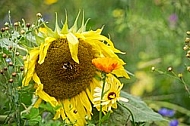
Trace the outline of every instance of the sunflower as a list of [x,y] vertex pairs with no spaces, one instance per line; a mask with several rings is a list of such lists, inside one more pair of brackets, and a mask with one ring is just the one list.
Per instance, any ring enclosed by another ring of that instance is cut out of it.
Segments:
[[55,30],[50,29],[45,23],[44,27],[39,29],[36,36],[36,42],[38,46],[31,49],[28,54],[27,59],[24,63],[25,71],[25,76],[23,80],[23,86],[28,86],[30,82],[34,82],[35,94],[38,98],[38,99],[33,107],[38,107],[44,101],[51,104],[51,106],[57,108],[54,118],[55,119],[61,118],[67,122],[75,125],[82,126],[86,124],[86,118],[91,119],[94,89],[101,86],[101,80],[96,79],[96,76],[100,74],[99,70],[92,64],[92,60],[96,58],[105,57],[110,57],[116,59],[122,66],[120,69],[114,71],[114,74],[119,77],[124,77],[129,78],[123,66],[125,64],[115,53],[123,53],[115,48],[111,40],[101,34],[102,29],[86,31],[86,23],[84,23],[84,17],[83,15],[81,27],[77,29],[77,25],[79,14],[78,14],[73,26],[70,28],[68,28],[67,17],[65,22],[62,28],[58,27],[57,16],[56,17]]

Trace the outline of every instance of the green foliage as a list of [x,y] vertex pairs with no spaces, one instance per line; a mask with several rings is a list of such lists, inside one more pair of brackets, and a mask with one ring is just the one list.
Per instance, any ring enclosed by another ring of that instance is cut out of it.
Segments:
[[24,119],[25,119],[25,121],[24,125],[35,126],[33,125],[39,124],[39,123],[41,120],[41,116],[39,114],[39,109],[33,108],[31,108],[29,114],[26,113],[22,114],[21,118]]

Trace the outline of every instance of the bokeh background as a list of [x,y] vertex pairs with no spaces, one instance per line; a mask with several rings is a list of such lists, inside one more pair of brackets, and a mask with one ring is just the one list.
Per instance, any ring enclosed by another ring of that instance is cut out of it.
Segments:
[[[190,105],[190,94],[187,92],[190,85],[190,74],[187,69],[190,64],[189,60],[186,56],[186,51],[182,50],[185,44],[184,40],[185,40],[187,36],[186,32],[190,29],[190,0],[28,0],[30,1],[22,0],[0,0],[0,27],[4,27],[4,23],[8,20],[8,12],[10,9],[12,22],[16,22],[25,19],[26,22],[33,23],[36,21],[36,14],[40,12],[42,14],[45,21],[49,22],[48,26],[54,28],[55,16],[56,11],[58,14],[58,18],[60,25],[65,19],[66,12],[68,15],[69,22],[73,22],[79,11],[85,12],[85,19],[91,18],[90,19],[87,26],[88,29],[95,29],[104,27],[103,34],[110,37],[114,43],[116,48],[117,48],[127,53],[124,55],[119,55],[126,63],[126,69],[133,74],[130,80],[122,80],[125,85],[124,90],[134,95],[139,96],[151,107],[156,110],[162,107],[173,109],[176,111],[175,117],[190,126],[190,119],[189,115]],[[178,78],[177,74],[182,74],[185,83],[181,82],[180,78]],[[152,67],[154,67],[161,72],[151,71]],[[159,104],[153,104],[157,101],[163,101]],[[172,67],[172,72],[169,72],[168,67]],[[172,74],[173,71],[176,75]]]

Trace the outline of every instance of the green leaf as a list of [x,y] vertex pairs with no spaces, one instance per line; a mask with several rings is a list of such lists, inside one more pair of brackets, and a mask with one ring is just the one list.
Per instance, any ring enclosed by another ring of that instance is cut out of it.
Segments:
[[[135,122],[147,122],[160,121],[164,121],[165,119],[159,114],[155,112],[150,108],[147,106],[145,102],[144,102],[139,98],[131,95],[125,92],[121,91],[121,97],[125,97],[125,98],[129,99],[129,102],[125,103],[127,102],[122,102],[125,107],[126,107],[132,112],[134,119]],[[128,113],[128,110],[126,109],[122,106],[122,109],[124,113]],[[132,120],[131,116],[130,119],[131,120]]]
[[125,110],[125,109],[120,106],[117,106],[119,107],[112,112],[114,113],[111,113],[109,119],[102,123],[103,125],[104,126],[122,126],[127,125],[127,124],[129,120],[130,116],[129,112]]
[[[57,120],[48,120],[47,122],[41,123],[40,122],[40,126],[65,126],[63,124],[65,123],[62,124],[61,125],[61,121]],[[67,124],[65,124],[65,125],[66,125]]]
[[39,109],[35,108],[31,108],[29,114],[24,113],[22,116],[22,118],[30,119],[34,119],[39,116]]

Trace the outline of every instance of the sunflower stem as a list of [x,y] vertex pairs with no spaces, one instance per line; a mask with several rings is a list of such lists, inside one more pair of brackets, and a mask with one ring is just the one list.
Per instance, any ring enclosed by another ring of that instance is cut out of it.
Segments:
[[102,103],[101,105],[104,94],[104,90],[106,79],[106,73],[104,72],[102,72],[102,80],[103,82],[101,96],[100,105],[99,118],[99,126],[101,126],[101,125],[102,119],[101,121],[102,115]]

